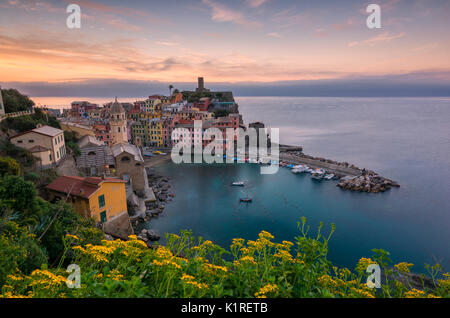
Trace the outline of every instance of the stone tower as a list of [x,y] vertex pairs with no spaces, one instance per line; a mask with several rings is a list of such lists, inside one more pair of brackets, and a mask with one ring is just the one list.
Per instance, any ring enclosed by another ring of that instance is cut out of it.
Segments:
[[128,143],[127,130],[127,120],[125,111],[121,104],[117,100],[117,96],[115,101],[112,105],[110,111],[110,118],[109,122],[110,126],[110,132],[112,143],[112,145],[120,143]]
[[4,115],[5,114],[5,110],[3,102],[1,90],[1,85],[0,87],[0,116]]

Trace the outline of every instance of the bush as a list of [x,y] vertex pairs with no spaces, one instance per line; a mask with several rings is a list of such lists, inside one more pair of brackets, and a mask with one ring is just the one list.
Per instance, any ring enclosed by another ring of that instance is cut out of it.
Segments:
[[1,157],[0,155],[0,176],[2,177],[7,174],[12,175],[19,175],[20,173],[20,166],[17,161],[10,157]]
[[3,285],[6,280],[8,275],[20,273],[29,274],[33,269],[40,268],[43,264],[47,264],[47,257],[36,241],[34,235],[30,234],[26,228],[18,226],[16,223],[10,221],[0,226],[0,286]]
[[[385,263],[387,253],[378,249],[373,259],[362,258],[353,272],[346,268],[335,267],[327,260],[328,242],[334,229],[334,226],[328,236],[321,235],[321,225],[315,238],[309,237],[305,218],[299,225],[301,234],[294,242],[286,241],[279,243],[272,242],[274,238],[270,233],[262,231],[256,240],[234,239],[228,251],[210,241],[196,240],[189,231],[183,231],[180,236],[172,234],[166,236],[168,244],[149,249],[143,241],[137,240],[136,236],[130,236],[128,241],[104,241],[99,245],[86,244],[83,238],[69,234],[64,238],[65,253],[74,253],[75,258],[74,262],[81,267],[81,288],[69,289],[65,283],[66,272],[59,266],[50,270],[37,270],[30,275],[20,275],[19,279],[8,278],[7,287],[3,286],[1,296],[6,297],[18,296],[41,297],[220,297],[248,298],[283,297],[323,297],[356,298],[391,297],[448,297],[450,289],[450,275],[445,273],[441,279],[437,279],[434,290],[419,290],[411,288],[398,280],[387,282],[382,290],[377,292],[366,286],[366,265],[376,263],[387,271]],[[409,272],[410,264],[400,263],[395,266],[403,273]]]

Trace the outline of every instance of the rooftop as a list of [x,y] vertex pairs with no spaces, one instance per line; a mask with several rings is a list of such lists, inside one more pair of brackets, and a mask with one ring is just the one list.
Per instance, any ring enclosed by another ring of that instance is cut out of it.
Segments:
[[90,177],[68,176],[61,176],[45,187],[47,189],[80,197],[87,199],[100,189],[102,183],[107,182],[111,182],[123,183],[127,182],[121,179],[113,178],[107,178],[103,179],[99,177]]

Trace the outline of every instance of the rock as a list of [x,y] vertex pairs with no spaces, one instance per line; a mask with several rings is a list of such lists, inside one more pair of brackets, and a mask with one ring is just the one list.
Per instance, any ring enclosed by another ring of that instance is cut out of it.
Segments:
[[106,234],[123,239],[127,239],[129,235],[135,234],[134,233],[130,220],[129,216],[127,212],[122,213],[113,217],[106,222],[102,226],[103,230]]
[[154,230],[149,230],[147,234],[147,238],[152,241],[156,241],[160,239],[160,236],[158,232]]
[[141,231],[141,235],[146,236],[148,231],[147,229],[144,229]]
[[114,239],[111,235],[107,234],[105,234],[105,239],[108,241],[113,241]]

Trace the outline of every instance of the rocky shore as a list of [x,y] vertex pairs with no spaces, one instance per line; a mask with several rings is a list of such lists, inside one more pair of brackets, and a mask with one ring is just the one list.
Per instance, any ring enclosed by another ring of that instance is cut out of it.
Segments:
[[134,225],[136,233],[139,233],[138,238],[149,244],[160,239],[160,235],[157,230],[140,229],[142,223],[150,222],[151,219],[159,217],[163,212],[167,203],[173,200],[175,194],[172,190],[169,178],[151,173],[152,172],[147,172],[149,187],[151,187],[155,196],[156,201],[148,202],[146,204],[146,212],[139,217]]
[[383,192],[393,187],[400,187],[399,184],[389,179],[380,176],[376,173],[372,171],[364,172],[360,176],[354,177],[345,177],[341,178],[337,186],[343,189],[361,192],[367,192],[374,193]]

